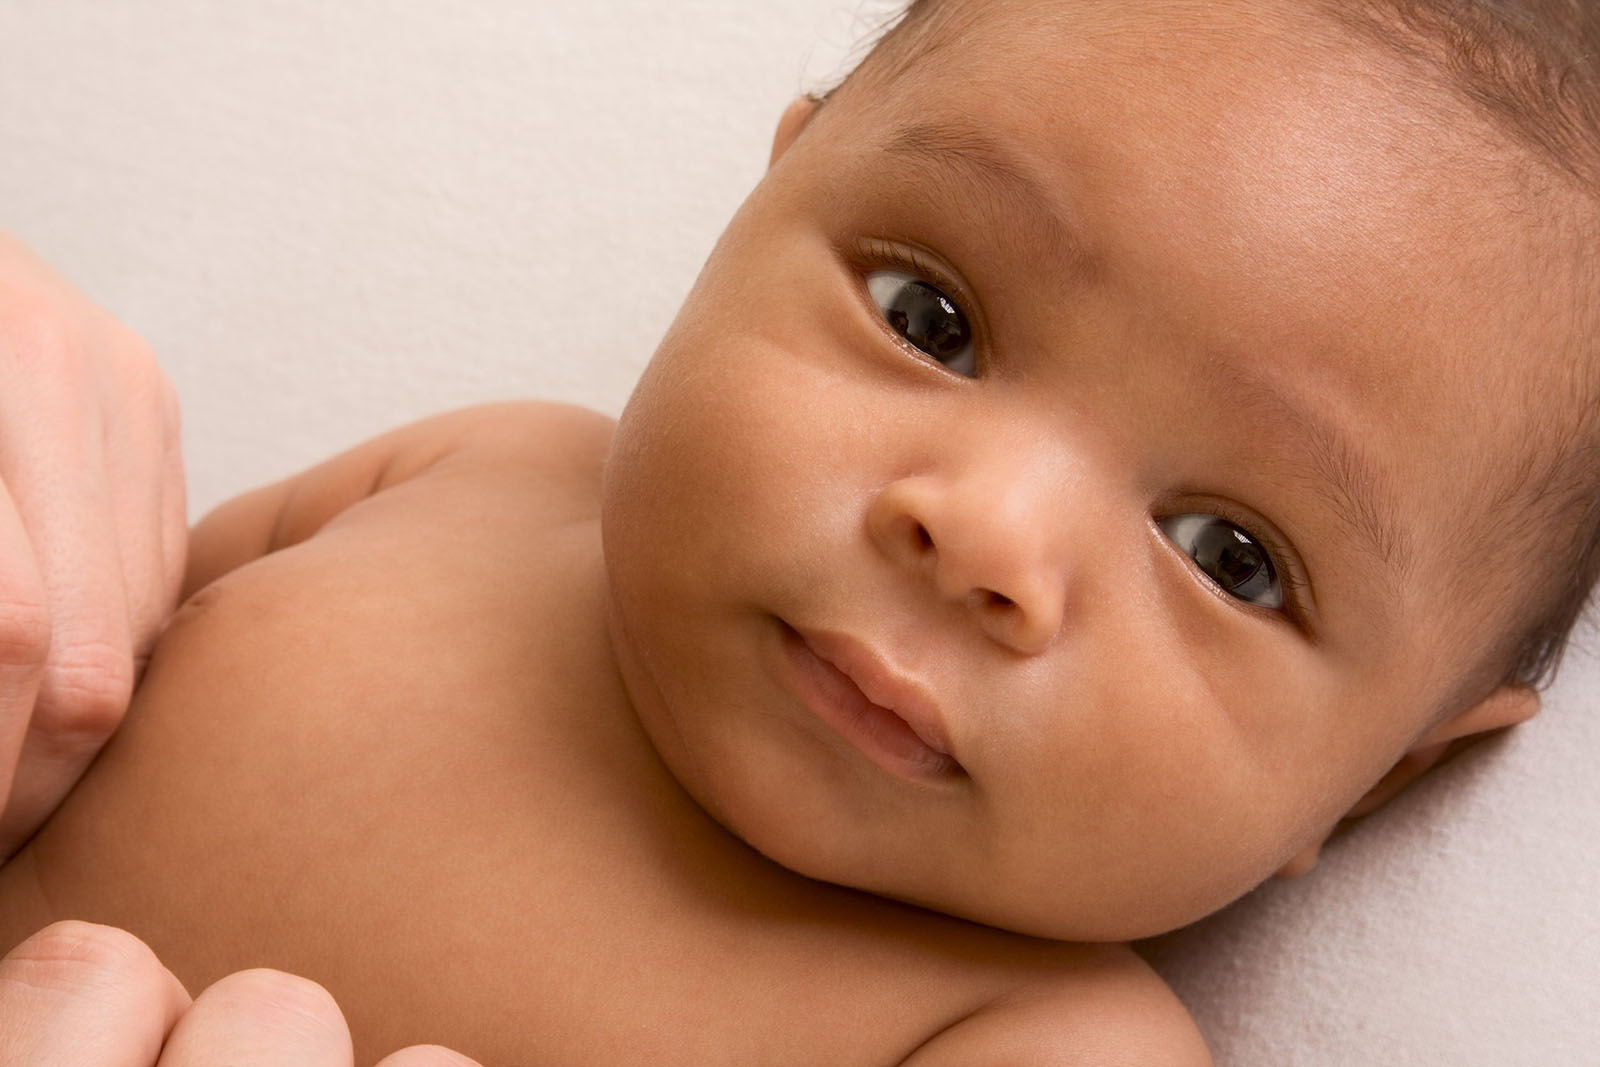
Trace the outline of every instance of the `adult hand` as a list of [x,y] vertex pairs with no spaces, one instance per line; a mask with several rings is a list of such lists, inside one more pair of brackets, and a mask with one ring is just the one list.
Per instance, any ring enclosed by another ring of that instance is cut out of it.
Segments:
[[[338,1006],[320,985],[270,969],[245,971],[222,978],[193,1000],[147,946],[123,930],[77,922],[61,922],[33,935],[0,960],[0,1062],[12,1067],[198,1067],[222,1064],[256,1067],[351,1067],[353,1056],[350,1035]],[[375,1067],[477,1067],[475,1061],[436,1046],[413,1046],[386,1057]]]
[[142,340],[78,293],[17,241],[0,232],[0,860],[7,856],[49,815],[121,721],[142,659],[177,603],[186,546],[184,487],[175,393]]

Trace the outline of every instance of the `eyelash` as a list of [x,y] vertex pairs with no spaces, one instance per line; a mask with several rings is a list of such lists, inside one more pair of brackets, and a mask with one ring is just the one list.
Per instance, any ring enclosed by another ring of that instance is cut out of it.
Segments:
[[[973,326],[979,376],[987,369],[988,358],[981,321],[975,313],[976,303],[962,284],[918,253],[916,249],[881,238],[861,238],[857,246],[857,257],[865,271],[882,269],[897,270],[922,278],[932,283],[957,302]],[[1304,605],[1309,582],[1295,554],[1287,550],[1282,540],[1265,529],[1261,521],[1220,500],[1208,499],[1204,504],[1188,509],[1212,514],[1237,527],[1266,550],[1282,587],[1284,604],[1282,610],[1256,609],[1240,604],[1245,609],[1288,617],[1303,626],[1307,617]],[[890,331],[896,342],[904,347],[912,347],[904,339]]]
[[[912,248],[881,238],[862,238],[857,243],[858,270],[864,275],[873,270],[897,270],[926,280],[941,290],[958,305],[972,328],[978,375],[982,376],[988,364],[987,351],[984,341],[985,334],[981,318],[977,311],[977,304],[964,285]],[[891,330],[894,340],[903,347],[915,349]]]

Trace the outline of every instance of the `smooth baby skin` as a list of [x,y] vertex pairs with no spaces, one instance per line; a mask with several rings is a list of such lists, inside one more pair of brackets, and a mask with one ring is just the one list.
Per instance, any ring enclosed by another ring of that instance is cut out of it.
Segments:
[[315,979],[335,996],[351,1025],[358,1063],[423,1040],[449,1046],[489,1064],[674,1063],[1207,1062],[1181,1008],[1127,950],[1034,941],[803,878],[755,854],[698,809],[666,771],[634,718],[611,663],[598,536],[600,472],[611,424],[575,410],[510,405],[447,416],[384,437],[286,486],[259,491],[221,509],[195,530],[191,583],[271,549],[190,597],[163,635],[124,728],[48,826],[0,874],[0,942],[10,945],[53,919],[73,917],[120,926],[142,938],[190,990],[244,967],[269,966]]

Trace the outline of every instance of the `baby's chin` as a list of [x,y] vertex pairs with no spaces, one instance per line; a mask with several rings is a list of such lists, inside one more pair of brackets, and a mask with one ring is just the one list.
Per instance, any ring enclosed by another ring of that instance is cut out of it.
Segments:
[[669,772],[697,807],[730,837],[765,861],[808,880],[859,892],[1013,934],[1054,942],[1119,943],[1160,935],[1188,925],[1225,906],[1252,886],[1228,894],[1211,887],[1196,892],[1174,891],[1170,872],[1145,891],[1106,888],[1069,878],[1057,871],[1033,870],[1010,877],[996,875],[983,858],[947,858],[933,875],[921,876],[905,864],[885,863],[884,850],[869,840],[835,832],[833,821],[810,818],[804,810],[770,802],[773,792],[763,783],[728,774],[728,760],[700,757],[664,715],[641,715],[641,721]]
[[[881,848],[853,848],[806,819],[787,813],[774,814],[769,806],[745,804],[736,790],[717,787],[686,766],[673,767],[670,759],[667,764],[699,807],[726,832],[767,861],[806,879],[868,894],[955,919],[1030,938],[1058,942],[1089,943],[1121,943],[1164,934],[1196,922],[1241,896],[1245,889],[1231,895],[1172,892],[1170,876],[1148,893],[1117,891],[1108,893],[1093,885],[1073,884],[1070,892],[1023,888],[1024,879],[998,878],[978,859],[952,861],[947,869],[963,872],[961,877],[918,877],[903,866],[885,865]],[[1030,872],[1039,883],[1070,881],[1049,872]]]

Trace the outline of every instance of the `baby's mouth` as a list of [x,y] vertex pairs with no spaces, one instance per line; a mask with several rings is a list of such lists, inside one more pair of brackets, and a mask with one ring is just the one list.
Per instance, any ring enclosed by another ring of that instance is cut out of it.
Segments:
[[783,648],[795,693],[812,713],[881,768],[898,777],[925,780],[967,776],[965,771],[952,754],[938,709],[922,687],[897,672],[867,646],[845,635],[797,630],[780,620]]

